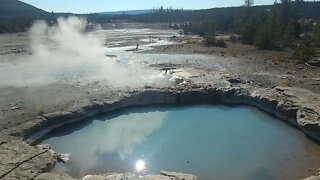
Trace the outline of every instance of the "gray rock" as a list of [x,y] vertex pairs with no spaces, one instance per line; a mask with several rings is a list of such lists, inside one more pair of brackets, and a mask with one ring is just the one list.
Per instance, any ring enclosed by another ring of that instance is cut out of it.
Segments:
[[141,176],[129,173],[123,173],[125,174],[118,173],[120,174],[114,173],[115,174],[97,175],[88,175],[82,178],[82,180],[124,180],[122,179],[131,180],[197,180],[197,177],[193,175],[189,174],[178,173],[174,172],[169,172],[161,171],[161,174],[159,175],[149,175]]
[[59,154],[61,153],[57,154],[57,160],[58,162],[67,163],[70,161],[70,154]]
[[304,180],[320,180],[320,176],[312,176],[307,178],[301,179]]
[[61,174],[51,173],[43,173],[34,178],[36,180],[77,180],[73,178],[65,173]]
[[197,177],[193,175],[189,174],[178,173],[174,172],[161,171],[161,175],[174,178],[178,180],[197,180]]
[[17,106],[13,106],[12,108],[11,106],[11,110],[17,110],[21,109]]
[[315,66],[320,67],[320,57],[313,57],[315,58],[311,58],[311,59],[307,61],[307,63],[313,66]]

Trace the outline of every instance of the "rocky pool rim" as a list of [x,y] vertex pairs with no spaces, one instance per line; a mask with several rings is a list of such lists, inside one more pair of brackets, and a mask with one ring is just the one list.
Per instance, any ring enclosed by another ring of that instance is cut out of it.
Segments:
[[[199,90],[190,90],[179,92],[173,92],[160,90],[156,89],[152,90],[146,90],[139,92],[135,92],[127,96],[125,96],[121,99],[112,103],[103,104],[103,101],[99,101],[97,100],[92,103],[82,107],[73,112],[69,111],[58,112],[57,116],[53,113],[44,115],[40,117],[49,120],[44,123],[37,124],[37,126],[31,128],[26,131],[24,136],[24,141],[33,146],[39,144],[47,134],[66,125],[72,125],[76,123],[87,121],[96,116],[111,114],[133,108],[154,107],[178,107],[200,105],[225,105],[230,107],[239,106],[250,106],[256,108],[293,127],[301,131],[313,142],[320,145],[320,137],[311,134],[300,126],[297,119],[302,116],[297,115],[298,108],[293,110],[291,109],[284,109],[280,110],[274,107],[270,109],[258,101],[254,101],[254,99],[244,92],[241,92],[245,89],[229,88],[224,89],[216,88],[205,90],[201,89]],[[136,98],[140,98],[145,99],[145,93],[157,96],[171,96],[172,99],[168,101],[164,99],[162,102],[156,101],[152,101],[144,102],[142,101],[134,103],[129,103],[125,105],[121,105],[124,101],[129,101]],[[78,110],[85,110],[79,114],[84,116],[79,118]],[[276,104],[280,102],[268,101],[266,103]],[[51,118],[59,123],[50,122]],[[319,125],[316,130],[319,134]],[[105,107],[101,108],[101,102]],[[64,115],[58,114],[60,113],[67,113]],[[227,92],[227,94],[223,94],[222,92]],[[44,131],[39,135],[40,131]],[[94,110],[96,106],[97,110]],[[58,122],[63,120],[64,122]],[[276,89],[276,87],[271,89]]]
[[[53,129],[38,139],[37,139],[33,142],[30,143],[30,145],[34,146],[38,145],[42,142],[49,137],[52,132],[61,130],[64,128],[74,128],[71,126],[77,126],[81,127],[78,129],[81,129],[87,126],[91,123],[96,120],[101,121],[109,121],[113,119],[122,115],[128,115],[132,113],[127,111],[134,110],[135,110],[139,112],[152,112],[148,110],[142,110],[146,108],[151,109],[162,112],[161,108],[162,109],[179,108],[185,108],[201,106],[208,106],[212,107],[221,106],[225,106],[229,108],[245,107],[246,108],[255,108],[255,109],[272,117],[278,121],[280,121],[293,128],[300,131],[301,133],[301,129],[299,127],[292,124],[287,121],[285,121],[282,119],[269,112],[263,110],[255,106],[242,104],[230,104],[220,103],[216,102],[218,103],[193,103],[187,104],[189,103],[183,104],[161,104],[139,105],[135,105],[126,107],[122,107],[108,112],[100,113],[97,114],[78,121],[69,123]],[[312,141],[312,142],[317,144],[320,145],[320,141],[319,143],[316,139],[313,139],[306,134],[304,133],[305,137]],[[106,115],[107,119],[99,120],[101,119],[94,119],[96,118],[105,117]]]
[[[20,176],[37,177],[41,174],[54,178],[61,177],[61,175],[53,173],[49,173],[57,161],[57,156],[51,148],[45,145],[31,146],[29,144],[38,139],[53,129],[85,119],[101,113],[110,112],[117,109],[135,106],[148,105],[158,105],[201,104],[236,104],[253,106],[263,111],[271,114],[280,120],[282,120],[296,127],[302,131],[315,142],[320,140],[320,123],[319,94],[313,92],[302,88],[277,86],[271,88],[267,88],[240,83],[221,84],[215,81],[211,83],[182,83],[174,86],[163,88],[154,88],[124,89],[115,94],[105,96],[101,99],[84,99],[85,101],[75,105],[68,110],[39,115],[39,116],[24,123],[20,124],[14,128],[10,128],[3,131],[4,135],[13,141],[4,141],[3,143],[11,149],[17,145],[24,148],[17,149],[19,154],[30,153],[38,153],[21,162],[22,164],[28,161],[30,168],[34,171],[18,170],[13,173],[21,164],[13,165],[6,164],[11,169],[0,177],[11,176],[9,177]],[[30,158],[34,161],[29,162]]]

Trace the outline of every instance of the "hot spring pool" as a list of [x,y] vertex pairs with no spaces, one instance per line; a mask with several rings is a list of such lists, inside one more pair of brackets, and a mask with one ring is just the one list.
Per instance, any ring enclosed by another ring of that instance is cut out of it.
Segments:
[[50,144],[57,153],[71,153],[71,162],[67,164],[58,163],[52,172],[65,172],[74,177],[81,177],[88,174],[102,174],[110,172],[131,172],[139,174],[158,174],[162,170],[196,174],[200,180],[225,179],[299,179],[314,174],[320,165],[320,147],[306,138],[302,132],[277,119],[255,108],[240,106],[233,107],[225,106],[189,106],[185,107],[151,108],[141,108],[129,109],[106,115],[94,117],[89,121],[85,121],[58,129],[49,134],[42,143]]

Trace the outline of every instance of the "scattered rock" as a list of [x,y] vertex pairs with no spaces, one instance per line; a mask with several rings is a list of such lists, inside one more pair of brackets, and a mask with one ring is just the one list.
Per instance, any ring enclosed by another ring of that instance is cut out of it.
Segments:
[[229,80],[229,82],[234,84],[238,83],[242,83],[243,81],[239,78],[231,78],[231,77],[227,79],[228,82]]
[[303,70],[305,67],[305,65],[300,63],[296,65],[296,68],[300,70]]
[[102,175],[87,175],[82,178],[82,180],[125,180],[123,179],[130,180],[197,180],[197,177],[193,175],[189,174],[178,173],[174,172],[169,172],[161,171],[160,175],[148,175],[142,176],[129,173],[125,173],[121,174],[122,173],[117,173]]
[[65,173],[55,174],[57,173],[43,173],[34,178],[34,180],[77,180],[73,178],[72,177]]
[[116,58],[118,56],[114,55],[106,55],[107,57],[112,58]]
[[175,82],[175,84],[179,84],[183,82],[184,80],[182,77],[178,76],[173,76],[168,80]]
[[70,154],[69,153],[65,154],[59,154],[61,153],[57,154],[57,160],[58,162],[67,163],[70,161]]
[[301,179],[304,180],[320,180],[320,176],[312,176],[307,178]]
[[168,177],[172,177],[178,180],[197,180],[197,177],[193,175],[189,174],[178,173],[174,172],[161,171],[161,175],[168,176]]
[[312,66],[320,67],[320,57],[313,57],[315,58],[311,58],[311,59],[307,61],[307,65],[308,64]]
[[145,85],[145,87],[143,88],[148,89],[152,89],[153,87],[149,85]]
[[13,106],[12,108],[11,106],[11,110],[19,110],[21,108],[17,106]]

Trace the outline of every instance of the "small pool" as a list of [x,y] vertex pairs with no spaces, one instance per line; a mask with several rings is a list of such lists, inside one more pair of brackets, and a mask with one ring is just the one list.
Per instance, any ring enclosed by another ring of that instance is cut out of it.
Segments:
[[226,106],[186,106],[188,107],[146,108],[139,108],[129,109],[102,116],[98,116],[86,121],[58,129],[49,134],[42,143],[50,144],[57,153],[71,153],[71,162],[67,164],[58,163],[52,172],[65,172],[74,177],[81,177],[88,174],[102,174],[110,172],[130,172],[140,174],[158,174],[162,170],[196,174],[200,180],[227,179],[250,179],[254,180],[273,179],[298,179],[315,174],[317,167],[320,167],[320,147],[307,139],[303,133],[283,122],[255,108],[243,106],[230,107]]

